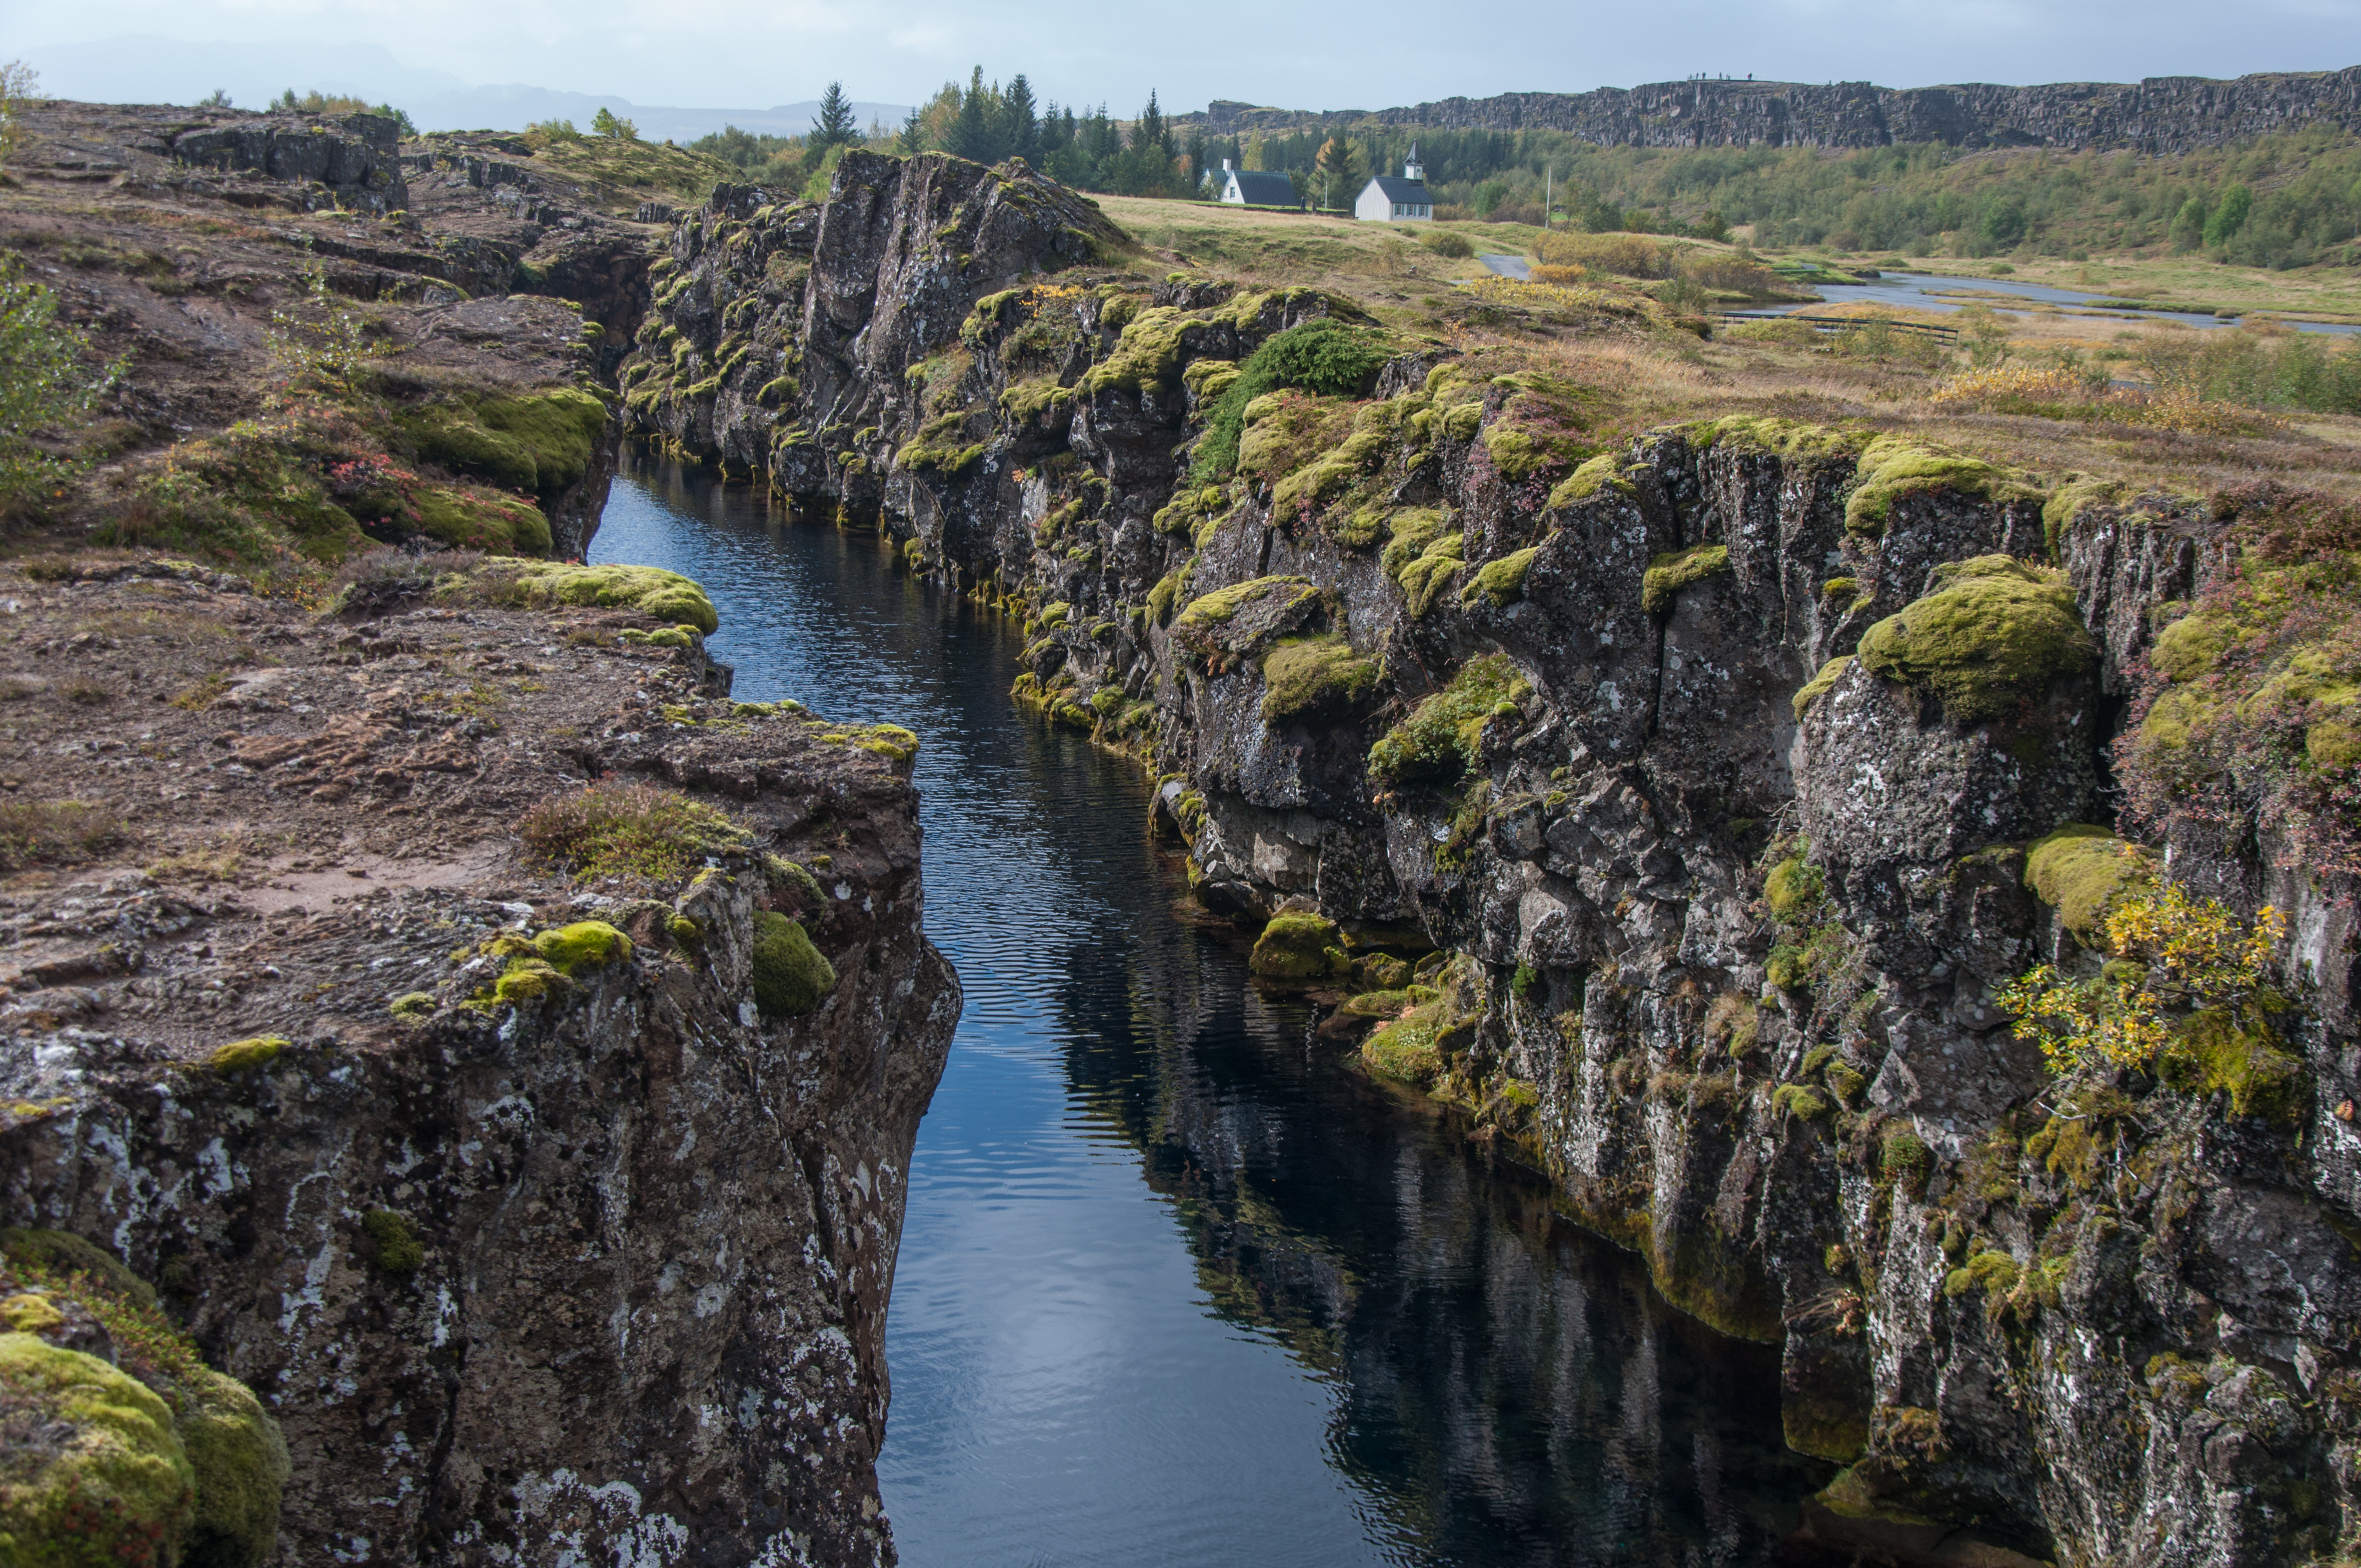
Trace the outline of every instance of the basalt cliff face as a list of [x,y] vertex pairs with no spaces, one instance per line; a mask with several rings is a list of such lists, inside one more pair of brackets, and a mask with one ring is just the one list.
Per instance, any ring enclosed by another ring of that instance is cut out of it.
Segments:
[[[1568,1212],[1643,1255],[1670,1299],[1731,1333],[1783,1345],[1788,1441],[1847,1468],[1801,1509],[1801,1540],[1904,1561],[2278,1564],[2335,1550],[2355,1532],[2360,1142],[2353,1129],[2352,916],[2342,887],[2291,870],[2276,834],[2191,830],[2168,845],[2174,877],[2251,913],[2268,901],[2291,916],[2279,973],[2298,1009],[2204,1082],[2056,1084],[1993,999],[2039,959],[2095,970],[2090,909],[2027,872],[2028,849],[2076,823],[2105,852],[2110,759],[2162,623],[2236,566],[2235,507],[2060,488],[1868,432],[1743,418],[1664,431],[1601,453],[1581,440],[1594,395],[1490,351],[1395,344],[1317,395],[1280,385],[1210,434],[1202,423],[1258,345],[1354,308],[1319,293],[1092,270],[1112,238],[1087,206],[1022,168],[850,156],[820,209],[731,190],[681,220],[622,385],[640,430],[898,541],[911,566],[1027,618],[1027,696],[1160,771],[1159,817],[1187,842],[1197,895],[1262,933],[1263,972],[1377,994],[1373,1064],[1427,1084],[1550,1172]],[[1897,641],[1960,608],[1997,627],[1986,674],[1953,685],[1894,656]],[[1236,439],[1235,474],[1191,468],[1196,443]]]
[[2361,66],[2333,71],[2266,73],[2227,80],[2184,77],[2147,79],[2137,83],[1959,84],[1897,90],[1862,82],[1803,83],[1713,79],[1598,89],[1584,93],[1509,93],[1485,99],[1456,98],[1375,112],[1307,113],[1216,101],[1203,115],[1174,116],[1220,135],[1363,123],[1454,129],[1564,131],[1598,144],[1669,148],[1765,145],[1843,148],[1932,142],[1973,148],[2046,147],[2174,153],[2315,124],[2351,128],[2361,122]]

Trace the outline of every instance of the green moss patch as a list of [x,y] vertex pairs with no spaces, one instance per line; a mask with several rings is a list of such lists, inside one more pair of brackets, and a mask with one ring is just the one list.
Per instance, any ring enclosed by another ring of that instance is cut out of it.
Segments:
[[2077,612],[2073,596],[2061,573],[1995,554],[1937,568],[1937,589],[1868,630],[1858,646],[1860,663],[1878,675],[1936,694],[1950,721],[1963,725],[2000,718],[2046,693],[2057,681],[2089,673],[2096,664],[2097,650]]
[[16,1568],[88,1568],[93,1564],[144,1564],[174,1558],[194,1511],[196,1479],[165,1400],[136,1379],[94,1356],[50,1345],[29,1332],[0,1332],[0,1393],[11,1413],[21,1412],[48,1442],[26,1445],[0,1459],[0,1557]]
[[408,410],[399,419],[423,455],[456,472],[470,475],[506,488],[552,494],[579,482],[587,473],[609,415],[606,404],[593,394],[570,388],[531,395],[460,400]]
[[1274,638],[1292,630],[1308,620],[1324,600],[1322,592],[1302,576],[1273,575],[1203,594],[1190,602],[1174,619],[1171,629],[1174,638],[1202,663],[1210,665],[1226,663]]
[[1795,718],[1799,723],[1811,703],[1828,692],[1853,662],[1853,655],[1841,655],[1828,661],[1808,683],[1797,691],[1790,701]]
[[1847,502],[1845,520],[1848,532],[1873,537],[1882,535],[1894,502],[1909,495],[1947,491],[1990,502],[2037,498],[2044,493],[2026,477],[1978,459],[1962,456],[1893,436],[1881,436],[1870,442],[1859,458],[1859,483]]
[[1381,677],[1377,662],[1356,655],[1344,637],[1333,636],[1281,641],[1265,658],[1262,669],[1267,685],[1260,710],[1265,722],[1275,727],[1296,721],[1347,714],[1374,696]]
[[1654,557],[1642,578],[1642,608],[1650,614],[1668,614],[1678,593],[1687,587],[1731,570],[1728,547],[1718,543],[1705,543]]
[[1312,913],[1283,913],[1271,918],[1258,938],[1249,957],[1249,971],[1261,978],[1299,982],[1337,977],[1349,973],[1352,960],[1344,948],[1344,936],[1334,921]]
[[387,1209],[373,1209],[363,1214],[361,1225],[366,1260],[374,1266],[389,1274],[405,1276],[415,1272],[425,1263],[424,1247],[412,1223],[404,1214]]
[[554,541],[546,517],[536,505],[517,497],[471,487],[430,485],[416,488],[410,496],[411,506],[405,520],[423,534],[450,548],[500,554],[547,555]]
[[1503,607],[1522,598],[1524,583],[1540,546],[1528,546],[1482,565],[1461,591],[1462,602],[1472,602],[1478,595],[1497,608]]
[[225,1076],[269,1065],[291,1044],[282,1036],[266,1036],[242,1039],[220,1046],[207,1057],[205,1064],[210,1070]]
[[1176,380],[1180,373],[1182,334],[1188,323],[1176,307],[1152,307],[1139,312],[1124,326],[1119,339],[1107,358],[1086,372],[1081,385],[1092,395],[1118,390],[1134,392]]
[[1509,657],[1495,653],[1469,660],[1445,688],[1422,699],[1411,713],[1379,738],[1369,753],[1369,771],[1374,777],[1394,784],[1446,784],[1479,763],[1483,731],[1494,718],[1518,716],[1517,700],[1529,687]]
[[176,1426],[196,1484],[195,1503],[181,1560],[181,1568],[259,1568],[275,1560],[283,1489],[291,1474],[291,1457],[281,1431],[246,1384],[203,1367],[183,1382]]
[[763,1017],[776,1019],[798,1017],[814,1012],[839,979],[831,964],[811,941],[802,925],[773,911],[756,913],[752,958],[752,986],[757,1010]]
[[580,922],[542,932],[533,939],[536,953],[560,973],[571,977],[580,970],[603,967],[631,958],[633,945],[625,934],[603,921]]
[[530,607],[566,605],[631,609],[658,620],[693,626],[708,635],[719,628],[718,613],[699,585],[686,576],[655,567],[614,565],[592,566],[556,565],[522,570],[492,563],[478,569],[478,579],[495,600]]
[[1606,452],[1586,461],[1553,489],[1546,505],[1553,510],[1587,500],[1603,492],[1629,498],[1636,495],[1636,488],[1623,475],[1623,463],[1617,455]]
[[2097,946],[2106,916],[2121,898],[2154,891],[2155,857],[2096,825],[2070,823],[2032,844],[2027,850],[2024,883],[2046,904],[2057,910],[2060,924],[2087,946]]

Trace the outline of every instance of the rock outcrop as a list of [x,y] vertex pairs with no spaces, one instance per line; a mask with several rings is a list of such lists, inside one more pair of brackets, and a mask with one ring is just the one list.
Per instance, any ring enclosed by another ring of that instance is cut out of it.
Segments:
[[[65,685],[144,668],[156,700],[11,740],[12,774],[38,764],[91,820],[168,814],[180,852],[13,883],[0,910],[8,953],[0,1013],[0,1194],[12,1221],[93,1238],[159,1289],[210,1360],[258,1392],[292,1453],[275,1562],[884,1563],[892,1554],[873,1471],[887,1397],[882,1337],[909,1153],[960,1008],[955,976],[924,938],[911,738],[727,700],[729,672],[704,660],[696,627],[712,613],[682,580],[607,569],[423,573],[364,581],[326,620],[188,569],[114,568],[65,581],[13,582],[11,680],[40,705]],[[626,869],[585,885],[549,834],[519,844],[533,808],[597,812],[599,800],[641,824]],[[227,626],[274,649],[275,663],[210,689],[185,646],[148,647],[142,627]],[[207,701],[163,702],[182,677]],[[120,634],[65,640],[89,623]]]
[[[2173,873],[2254,910],[2276,901],[2303,938],[2279,974],[2299,1010],[2192,1080],[2052,1080],[1995,995],[2041,959],[2096,967],[2028,870],[2028,846],[2108,810],[2106,767],[2159,622],[2222,584],[2242,549],[2235,508],[2074,492],[1890,434],[1739,418],[1593,444],[1593,394],[1505,351],[1385,346],[1334,296],[1093,270],[1093,215],[1017,163],[989,170],[933,158],[847,160],[824,208],[735,192],[682,218],[623,384],[638,427],[898,540],[911,566],[1027,618],[1026,696],[1163,773],[1159,805],[1206,904],[1250,923],[1282,917],[1265,971],[1370,989],[1374,1065],[1428,1083],[1549,1169],[1570,1212],[1642,1255],[1671,1300],[1729,1332],[1782,1346],[1790,1443],[1849,1467],[1806,1511],[1821,1541],[1913,1560],[2282,1563],[2333,1549],[2356,1520],[2355,1174],[2351,915],[2341,885],[2290,870],[2269,842],[2176,838]],[[1193,455],[1234,441],[1235,468]],[[1224,402],[1243,372],[1264,395]]]
[[1666,148],[1767,145],[1840,148],[1929,142],[1972,148],[2047,147],[2172,154],[2309,125],[2361,127],[2361,66],[2333,71],[2265,73],[2224,81],[2192,77],[2149,78],[2136,83],[1960,84],[1895,90],[1863,82],[1806,83],[1707,79],[1572,93],[1510,93],[1477,100],[1456,98],[1374,112],[1349,110],[1315,114],[1215,101],[1205,114],[1172,116],[1217,135],[1359,124],[1457,129],[1563,131],[1598,144]]

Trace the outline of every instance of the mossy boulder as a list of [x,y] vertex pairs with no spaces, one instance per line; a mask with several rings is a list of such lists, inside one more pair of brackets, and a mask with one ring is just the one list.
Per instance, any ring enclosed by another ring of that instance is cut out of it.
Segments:
[[605,922],[592,920],[541,932],[533,939],[536,953],[560,973],[571,977],[580,970],[602,967],[630,958],[633,945],[624,933]]
[[194,1512],[197,1480],[166,1401],[131,1376],[94,1356],[54,1346],[29,1332],[0,1332],[0,1408],[25,1418],[22,1433],[0,1452],[0,1560],[14,1568],[90,1568],[93,1564],[158,1564],[173,1563]]
[[776,913],[765,911],[756,913],[752,961],[752,985],[757,1010],[763,1017],[776,1019],[802,1016],[813,1012],[837,982],[838,975],[826,957],[818,951],[802,925]]
[[180,1568],[258,1568],[274,1559],[283,1489],[292,1472],[287,1446],[277,1424],[245,1384],[210,1369],[200,1369],[181,1381],[181,1407],[175,1424],[195,1479],[196,1497]]
[[[1180,373],[1182,334],[1188,323],[1178,308],[1166,306],[1144,309],[1129,319],[1109,356],[1086,373],[1081,385],[1091,394],[1119,390],[1135,392],[1175,380]],[[1105,322],[1114,315],[1111,308],[1102,318]]]
[[1439,1044],[1444,1026],[1445,1004],[1438,1001],[1416,1006],[1376,1029],[1359,1048],[1363,1061],[1374,1076],[1419,1088],[1428,1088],[1440,1077],[1444,1064]]
[[1966,725],[2004,717],[2061,680],[2086,674],[2096,666],[2097,649],[2080,618],[2063,574],[2000,554],[1937,567],[1935,589],[1864,633],[1856,657],[1872,673],[1935,694],[1949,721]]
[[519,573],[495,565],[478,569],[497,598],[528,606],[565,605],[629,609],[656,619],[693,626],[708,635],[719,628],[718,613],[699,585],[688,577],[655,567],[620,565],[554,565]]
[[1290,912],[1275,916],[1266,926],[1250,953],[1249,970],[1263,979],[1293,981],[1312,981],[1350,973],[1352,959],[1345,949],[1343,934],[1335,923],[1315,913]]
[[1556,510],[1592,499],[1603,492],[1629,498],[1636,494],[1636,488],[1623,475],[1624,463],[1618,455],[1607,452],[1584,462],[1554,488],[1548,498],[1548,509]]
[[2102,826],[2069,823],[2028,847],[2024,883],[2057,912],[2061,926],[2087,946],[2096,947],[2107,916],[2121,899],[2152,890],[2156,858],[2148,851],[2117,837]]
[[1260,710],[1264,721],[1271,726],[1348,714],[1374,696],[1381,677],[1377,662],[1358,656],[1341,635],[1282,641],[1263,661],[1266,689]]

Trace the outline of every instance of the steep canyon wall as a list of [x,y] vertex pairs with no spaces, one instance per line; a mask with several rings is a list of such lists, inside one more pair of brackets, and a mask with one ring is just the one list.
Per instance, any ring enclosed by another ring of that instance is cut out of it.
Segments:
[[[629,418],[644,433],[896,540],[911,567],[1027,618],[1027,696],[1159,772],[1162,822],[1187,841],[1198,896],[1237,919],[1315,935],[1294,971],[1346,990],[1431,981],[1433,1085],[1550,1171],[1568,1212],[1643,1255],[1671,1300],[1727,1332],[1784,1347],[1788,1441],[1849,1467],[1805,1512],[1820,1540],[1919,1561],[2300,1562],[2352,1533],[2361,1140],[2334,1109],[2352,1095],[2352,916],[2342,888],[2287,869],[2270,833],[2169,843],[2173,874],[2247,911],[2274,901],[2295,932],[2282,981],[2301,1003],[2275,1048],[2240,1058],[2273,1092],[2059,1091],[1993,998],[2039,959],[2096,962],[2026,876],[2027,847],[2072,824],[2106,834],[2108,759],[2161,620],[2232,569],[2235,520],[2184,498],[2077,492],[1869,433],[1751,418],[1686,426],[1600,451],[1582,440],[1588,393],[1488,354],[1397,345],[1341,397],[1279,390],[1246,405],[1235,477],[1191,472],[1191,445],[1244,359],[1280,332],[1356,313],[1333,296],[1095,269],[1121,243],[1087,203],[1026,170],[851,155],[823,208],[730,188],[681,221],[623,382]],[[1873,629],[2004,599],[2048,630],[1990,686],[1942,691],[1853,658]]]

